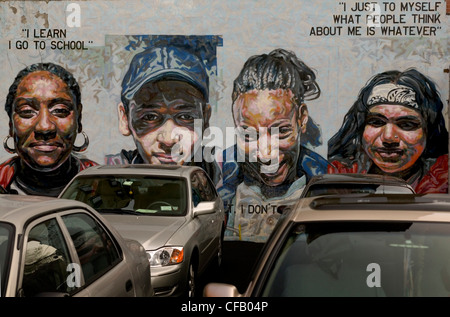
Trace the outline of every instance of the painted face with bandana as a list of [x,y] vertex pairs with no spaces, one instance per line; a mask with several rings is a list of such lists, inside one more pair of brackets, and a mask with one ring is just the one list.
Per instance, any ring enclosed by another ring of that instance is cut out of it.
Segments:
[[364,150],[377,167],[385,173],[401,173],[408,170],[415,164],[426,148],[426,133],[424,128],[426,125],[418,107],[413,90],[405,86],[390,84],[383,84],[374,87],[368,99],[367,104],[370,108],[366,121],[362,137],[362,145]]

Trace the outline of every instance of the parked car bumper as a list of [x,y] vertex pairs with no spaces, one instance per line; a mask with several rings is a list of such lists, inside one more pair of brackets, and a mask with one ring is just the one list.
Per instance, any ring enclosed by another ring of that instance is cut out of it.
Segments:
[[183,265],[179,264],[180,265],[173,265],[165,267],[152,267],[151,274],[152,286],[154,290],[154,296],[166,297],[167,296],[182,296],[186,289],[187,280],[186,279],[187,274]]

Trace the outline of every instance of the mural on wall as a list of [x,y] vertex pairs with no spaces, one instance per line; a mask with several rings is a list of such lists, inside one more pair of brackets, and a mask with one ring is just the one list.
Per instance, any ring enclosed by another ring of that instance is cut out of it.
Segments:
[[326,173],[374,173],[394,175],[405,179],[420,193],[448,193],[448,74],[442,70],[449,65],[448,42],[448,18],[442,1],[434,0],[413,7],[408,1],[363,3],[355,0],[310,2],[298,1],[287,6],[283,2],[238,0],[154,1],[139,0],[106,2],[93,0],[68,3],[61,1],[7,1],[0,3],[2,29],[0,61],[4,79],[0,84],[0,99],[5,101],[5,113],[0,118],[0,134],[6,137],[0,155],[0,191],[27,194],[57,195],[74,173],[90,165],[143,163],[160,164],[196,164],[206,170],[224,201],[228,217],[226,239],[264,242],[279,218],[276,207],[295,203],[310,176]]
[[361,90],[355,102],[348,112],[340,129],[328,142],[328,158],[335,167],[329,168],[329,173],[371,173],[396,176],[404,179],[414,188],[417,193],[448,193],[448,135],[443,114],[443,104],[433,81],[415,69],[410,69],[403,71],[393,70],[380,73],[374,76]]
[[[2,193],[10,193],[32,195],[57,196],[69,181],[80,171],[90,166],[97,165],[94,161],[77,157],[72,153],[85,151],[89,143],[88,135],[82,130],[82,108],[80,88],[74,76],[61,66],[51,63],[40,63],[28,66],[19,72],[10,87],[5,104],[5,110],[9,118],[9,134],[5,139],[3,144],[6,151],[15,155],[0,165],[0,188]],[[80,146],[74,145],[79,132],[84,138],[84,143]],[[8,140],[13,139],[13,146]]]

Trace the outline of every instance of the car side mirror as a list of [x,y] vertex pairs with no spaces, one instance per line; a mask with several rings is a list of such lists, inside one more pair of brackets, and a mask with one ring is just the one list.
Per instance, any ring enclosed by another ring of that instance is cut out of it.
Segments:
[[213,201],[211,202],[201,202],[196,206],[194,207],[193,212],[194,217],[199,215],[208,214],[214,213],[215,209],[215,202]]
[[237,289],[234,285],[222,283],[209,283],[204,287],[203,296],[206,297],[242,297],[243,295],[239,293]]

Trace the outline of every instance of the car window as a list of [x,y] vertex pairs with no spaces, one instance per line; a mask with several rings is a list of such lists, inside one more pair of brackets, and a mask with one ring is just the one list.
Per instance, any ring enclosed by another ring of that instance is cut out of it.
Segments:
[[191,180],[192,198],[194,206],[197,206],[202,200],[201,190],[200,181],[198,177],[196,172],[195,172],[191,174]]
[[196,207],[199,202],[208,201],[213,201],[217,196],[216,192],[210,181],[204,172],[200,171],[195,171],[197,172],[192,173],[191,177],[192,191],[193,200]]
[[199,171],[198,173],[201,183],[202,188],[203,186],[203,197],[205,201],[212,201],[216,198],[217,194],[215,189],[207,175],[202,171]]
[[79,213],[62,216],[62,218],[70,234],[77,252],[86,284],[90,283],[115,266],[120,260],[119,252],[115,243],[104,229],[93,218],[86,214]]
[[186,182],[185,178],[173,177],[139,175],[105,175],[99,176],[96,175],[92,176],[77,177],[61,195],[61,198],[72,199],[81,201],[91,206],[101,213],[134,214],[142,214],[154,216],[182,216],[186,214],[187,206],[186,201],[187,197]]
[[65,239],[55,218],[52,218],[33,227],[29,232],[25,249],[25,259],[21,291],[21,295],[27,297],[34,296],[44,292],[60,292],[69,293],[74,290],[68,285],[67,280],[69,273],[67,269],[70,259]]
[[366,222],[356,221],[348,222],[319,222],[293,225],[287,238],[279,254],[273,254],[274,264],[271,268],[264,286],[262,296],[284,296],[288,297],[309,296],[390,296],[394,297],[413,296],[440,296],[448,297],[450,293],[450,262],[448,258],[450,251],[450,223],[406,222]]
[[13,239],[13,234],[14,230],[12,226],[6,223],[0,223],[0,297],[4,295],[4,292],[6,288],[6,284],[7,274],[9,270],[10,261],[11,259],[10,252],[14,242]]

